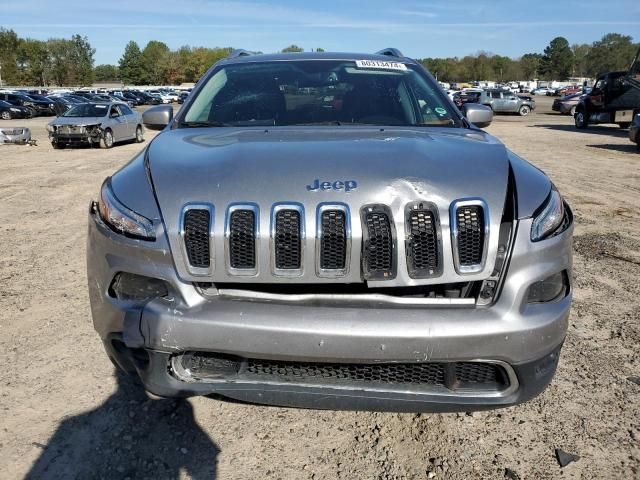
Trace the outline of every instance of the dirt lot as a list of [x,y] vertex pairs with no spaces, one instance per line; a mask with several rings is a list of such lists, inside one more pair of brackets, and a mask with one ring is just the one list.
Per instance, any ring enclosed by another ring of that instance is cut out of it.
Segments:
[[[503,140],[510,148],[546,171],[569,201],[576,215],[575,246],[575,302],[557,376],[546,393],[526,405],[483,413],[427,415],[316,411],[250,406],[201,397],[184,401],[150,400],[127,379],[115,374],[91,325],[85,278],[86,211],[103,178],[127,161],[141,146],[132,143],[109,150],[85,149],[54,151],[46,140],[45,119],[2,123],[31,126],[40,147],[0,146],[0,362],[5,366],[0,374],[0,478],[68,479],[113,478],[217,478],[350,479],[505,478],[536,479],[557,478],[640,479],[640,386],[628,377],[640,377],[640,156],[623,132],[614,127],[591,128],[585,132],[575,131],[570,118],[549,113],[550,98],[542,98],[537,112],[526,118],[499,116],[488,130]],[[579,460],[561,469],[553,455],[556,447],[580,456]]]

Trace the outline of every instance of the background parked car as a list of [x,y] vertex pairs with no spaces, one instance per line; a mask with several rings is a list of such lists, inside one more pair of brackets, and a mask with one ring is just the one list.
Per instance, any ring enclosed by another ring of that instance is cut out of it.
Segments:
[[499,113],[517,113],[522,116],[525,116],[535,109],[535,102],[530,97],[524,98],[519,97],[514,93],[509,90],[497,89],[489,89],[481,93],[478,103],[491,107],[494,112]]
[[575,114],[576,107],[579,103],[580,99],[583,94],[581,92],[565,96],[558,99],[554,100],[551,110],[559,112],[562,114],[568,114],[572,116]]
[[54,148],[59,148],[66,145],[86,145],[93,146],[102,143],[107,148],[113,147],[115,143],[128,140],[143,141],[143,133],[142,118],[140,114],[131,110],[129,106],[121,102],[113,103],[93,103],[76,105],[48,124],[49,137]]
[[547,95],[554,91],[547,87],[540,87],[535,89],[531,92],[531,93],[535,95]]
[[26,107],[32,109],[34,115],[55,115],[52,101],[43,101],[34,99],[24,94],[18,93],[0,93],[0,99],[14,105]]
[[26,107],[19,106],[11,104],[7,102],[0,100],[0,117],[4,120],[10,120],[16,118],[22,119],[23,118],[31,118],[33,115],[32,110]]
[[634,121],[630,127],[629,132],[629,136],[630,140],[636,144],[640,151],[640,114],[637,114],[634,119]]

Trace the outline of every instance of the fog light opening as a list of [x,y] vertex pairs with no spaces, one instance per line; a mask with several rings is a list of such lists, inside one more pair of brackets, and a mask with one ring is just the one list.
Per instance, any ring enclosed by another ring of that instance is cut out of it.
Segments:
[[548,277],[544,280],[533,283],[529,288],[528,293],[527,303],[545,303],[555,301],[565,297],[569,290],[569,285],[567,273],[566,271],[562,271]]
[[119,272],[114,277],[109,289],[109,295],[113,298],[124,301],[132,301],[138,303],[143,303],[151,300],[155,298],[168,296],[168,287],[165,281],[150,277],[123,272]]

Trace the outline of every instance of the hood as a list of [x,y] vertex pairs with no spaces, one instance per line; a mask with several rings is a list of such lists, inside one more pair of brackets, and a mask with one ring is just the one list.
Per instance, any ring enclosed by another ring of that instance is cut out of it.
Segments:
[[48,124],[52,125],[64,125],[83,126],[98,125],[102,123],[105,119],[105,117],[58,117],[52,121]]
[[[180,255],[179,220],[182,208],[189,203],[211,203],[214,207],[216,240],[221,245],[227,207],[235,203],[250,203],[258,206],[260,232],[269,232],[271,210],[274,204],[283,202],[299,204],[304,208],[307,237],[314,238],[316,210],[319,204],[328,202],[346,204],[351,213],[354,244],[360,240],[360,209],[366,204],[381,204],[390,208],[401,240],[404,232],[404,209],[408,203],[416,201],[431,202],[437,206],[443,233],[443,252],[448,244],[449,209],[453,200],[479,197],[487,203],[492,231],[497,233],[490,236],[486,268],[476,275],[465,275],[465,281],[488,276],[494,264],[498,230],[506,195],[509,171],[509,157],[503,144],[484,132],[462,129],[385,129],[365,127],[281,128],[271,130],[254,128],[186,129],[167,130],[155,138],[148,150],[148,159],[153,183],[174,255]],[[410,281],[398,274],[396,281],[384,281],[385,285],[423,283],[435,283],[433,279],[421,282]],[[446,274],[438,282],[461,281],[454,275],[448,278]],[[224,259],[224,251],[216,245],[216,255]],[[221,280],[217,268],[214,279]],[[189,278],[186,270],[180,272]]]

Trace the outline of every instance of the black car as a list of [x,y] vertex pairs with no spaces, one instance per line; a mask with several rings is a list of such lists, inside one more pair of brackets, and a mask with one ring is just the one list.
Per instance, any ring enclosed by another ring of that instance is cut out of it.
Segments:
[[32,110],[26,107],[16,105],[0,100],[0,118],[4,120],[10,120],[16,118],[31,118],[33,115]]
[[55,114],[53,102],[38,100],[24,94],[16,93],[0,93],[0,100],[2,100],[13,105],[26,107],[32,109],[35,115],[42,115],[47,116]]
[[146,92],[142,92],[136,92],[136,94],[141,95],[145,102],[145,104],[152,105],[157,105],[161,103],[161,100],[158,98],[148,94]]
[[189,95],[190,93],[190,91],[183,91],[179,93],[178,102],[180,104],[184,103],[184,102]]
[[59,97],[50,97],[54,104],[54,108],[56,116],[60,116],[66,112],[70,108],[75,105],[82,103],[86,103],[86,99],[78,99],[77,97],[69,96],[61,96]]
[[127,91],[123,91],[122,93],[123,97],[130,101],[134,102],[135,107],[136,106],[140,105],[144,105],[146,102],[144,98],[136,92]]

